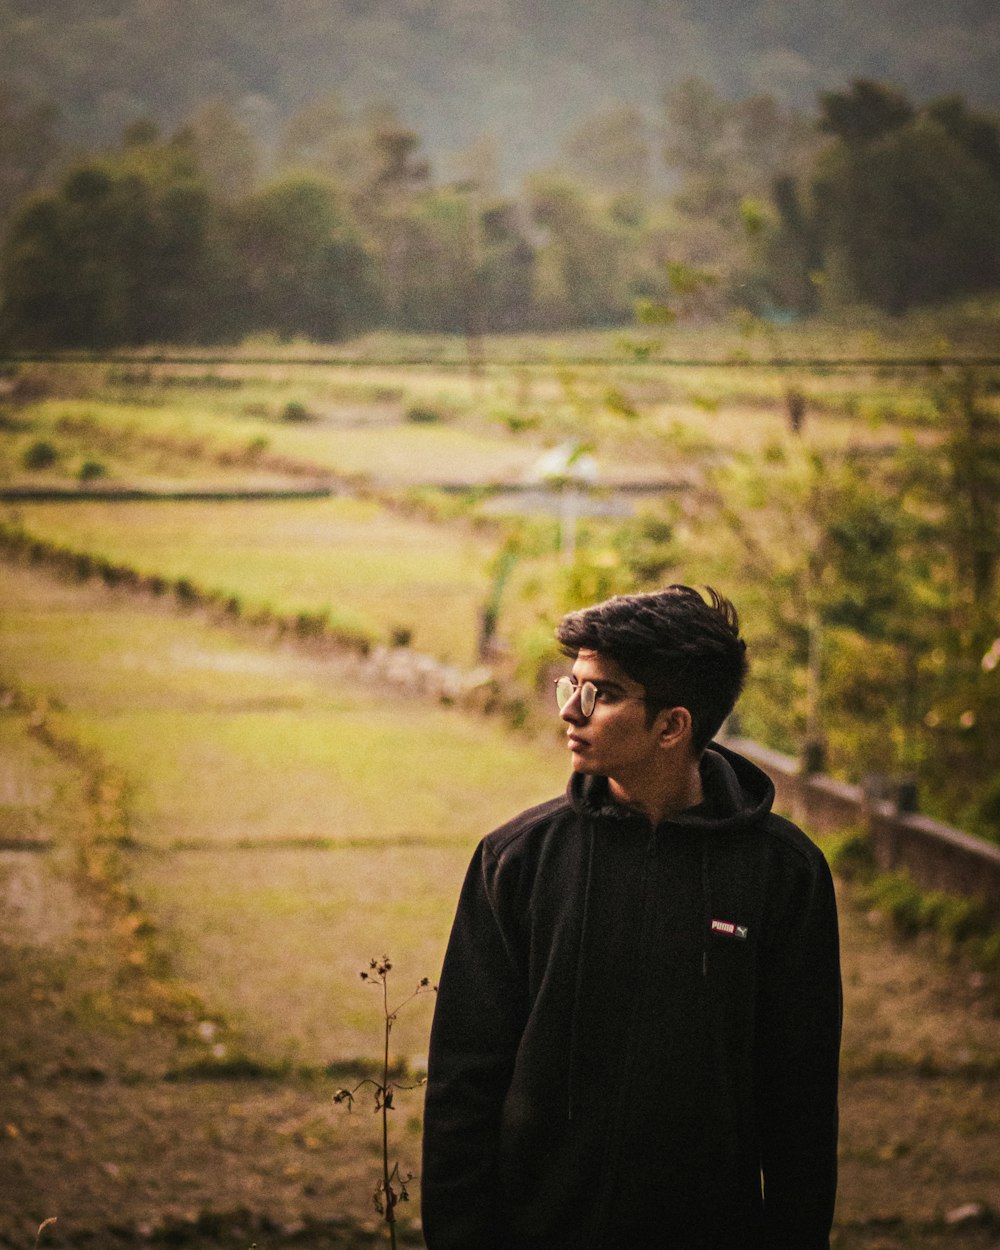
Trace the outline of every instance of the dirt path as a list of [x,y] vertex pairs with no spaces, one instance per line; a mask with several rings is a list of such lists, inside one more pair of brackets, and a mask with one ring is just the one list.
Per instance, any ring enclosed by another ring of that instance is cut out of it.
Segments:
[[[224,1246],[235,1250],[380,1245],[381,1231],[369,1198],[377,1175],[376,1119],[362,1106],[351,1115],[332,1103],[337,1076],[282,1073],[244,1062],[199,1079],[204,1060],[215,1056],[220,1028],[158,961],[156,943],[136,905],[91,859],[89,886],[80,880],[80,848],[98,842],[105,794],[31,736],[28,718],[12,707],[0,712],[0,1156],[0,1250],[34,1247],[39,1224],[55,1216],[38,1239],[41,1247]],[[929,946],[898,944],[878,917],[864,916],[844,895],[843,934],[847,1023],[844,1060],[842,1183],[836,1244],[849,1250],[918,1247],[966,1250],[1000,1246],[1000,1039],[995,994],[971,970],[942,960]],[[397,1122],[397,1152],[406,1168],[419,1160],[419,1094],[413,1094]],[[422,1244],[411,1227],[403,1244]]]

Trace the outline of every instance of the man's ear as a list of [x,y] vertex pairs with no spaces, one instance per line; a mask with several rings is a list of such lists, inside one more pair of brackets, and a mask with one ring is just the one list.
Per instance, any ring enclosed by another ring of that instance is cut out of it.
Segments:
[[689,710],[681,705],[676,707],[662,710],[659,716],[660,726],[659,743],[665,747],[675,747],[681,744],[685,739],[690,740],[692,729],[692,719]]

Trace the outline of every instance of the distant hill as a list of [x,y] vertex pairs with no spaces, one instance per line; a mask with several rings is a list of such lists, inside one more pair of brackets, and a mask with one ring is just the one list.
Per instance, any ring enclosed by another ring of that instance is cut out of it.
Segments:
[[504,171],[513,176],[550,159],[566,131],[616,99],[636,104],[655,119],[664,89],[690,75],[703,76],[731,97],[765,90],[807,108],[819,89],[844,87],[855,76],[895,81],[918,100],[958,91],[979,108],[1000,109],[1000,7],[988,0],[758,0],[469,0],[0,0],[0,79],[60,106],[67,140],[87,145],[115,141],[126,123],[144,115],[175,126],[208,98],[221,97],[238,107],[265,141],[295,107],[325,92],[338,91],[349,105],[378,101],[393,103],[433,156],[465,147],[484,134],[497,137]]

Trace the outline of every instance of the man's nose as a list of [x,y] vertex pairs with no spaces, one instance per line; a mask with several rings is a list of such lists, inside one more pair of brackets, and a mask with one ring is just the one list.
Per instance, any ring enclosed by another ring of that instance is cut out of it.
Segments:
[[560,710],[560,716],[563,720],[573,724],[584,723],[587,718],[583,715],[581,705],[581,688],[576,688],[570,698]]

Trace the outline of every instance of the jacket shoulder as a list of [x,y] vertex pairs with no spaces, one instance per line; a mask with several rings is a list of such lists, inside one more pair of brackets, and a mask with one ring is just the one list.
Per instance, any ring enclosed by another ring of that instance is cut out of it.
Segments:
[[554,823],[572,813],[573,809],[565,794],[525,810],[487,835],[483,840],[483,848],[496,859],[506,858],[533,841],[536,836],[545,834]]
[[804,831],[791,821],[774,813],[770,813],[764,823],[764,832],[777,853],[783,858],[815,874],[828,875],[829,871],[826,859],[821,849]]

